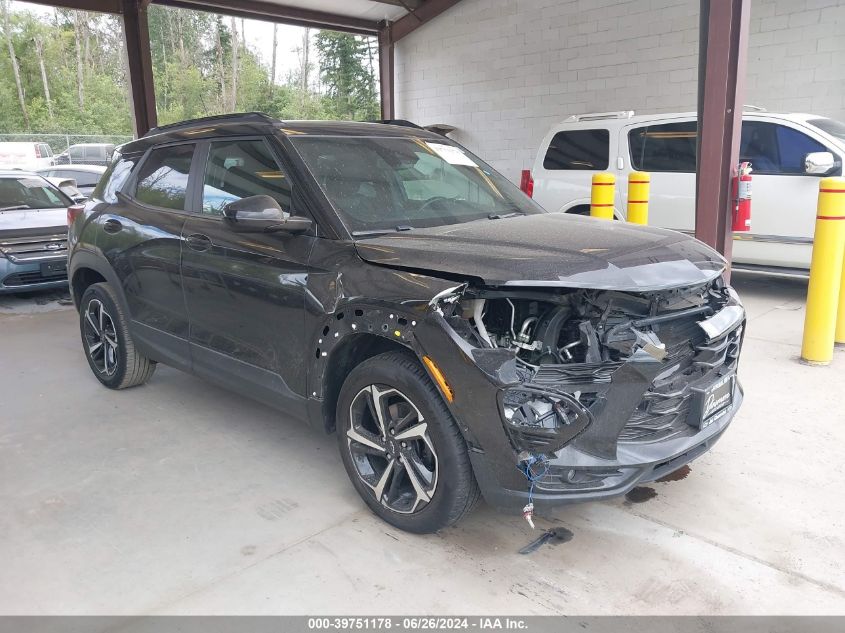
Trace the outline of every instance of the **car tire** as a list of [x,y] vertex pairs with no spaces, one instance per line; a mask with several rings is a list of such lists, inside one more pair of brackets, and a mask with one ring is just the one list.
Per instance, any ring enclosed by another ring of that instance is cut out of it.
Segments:
[[108,283],[97,283],[88,287],[82,297],[80,304],[80,330],[84,352],[93,373],[102,384],[112,389],[123,389],[143,384],[149,380],[156,368],[156,363],[139,353],[136,349],[128,327],[128,320],[113,290]]
[[[344,465],[355,488],[373,512],[382,519],[400,529],[416,533],[432,533],[457,522],[477,504],[480,492],[472,471],[466,445],[457,425],[437,389],[413,354],[396,351],[369,358],[350,372],[340,391],[337,408],[337,438]],[[375,410],[380,405],[384,424],[379,424]]]

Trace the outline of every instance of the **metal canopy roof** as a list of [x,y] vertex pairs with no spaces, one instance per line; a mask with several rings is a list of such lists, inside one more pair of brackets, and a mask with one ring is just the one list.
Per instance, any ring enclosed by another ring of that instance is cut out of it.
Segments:
[[33,3],[64,8],[119,14],[135,9],[142,9],[151,3],[285,23],[302,26],[308,26],[375,35],[383,25],[407,22],[401,25],[401,31],[404,35],[439,14],[459,0],[207,0],[25,0]]
[[[316,11],[366,19],[376,22],[383,20],[396,20],[408,13],[399,1],[389,2],[374,0],[312,0],[304,2],[291,2],[287,0],[268,0],[268,3],[278,5],[299,6]],[[407,6],[413,6],[410,2]]]

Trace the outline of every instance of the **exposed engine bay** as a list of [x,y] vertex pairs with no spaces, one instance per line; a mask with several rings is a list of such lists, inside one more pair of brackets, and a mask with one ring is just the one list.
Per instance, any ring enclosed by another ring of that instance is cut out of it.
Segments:
[[666,356],[666,347],[658,338],[659,325],[686,316],[695,316],[701,319],[711,315],[725,303],[727,296],[723,290],[714,286],[702,286],[696,288],[640,294],[605,291],[581,290],[557,294],[526,293],[525,298],[509,291],[507,296],[497,297],[495,292],[481,292],[479,298],[461,302],[462,317],[470,319],[480,339],[489,346],[512,349],[521,365],[529,367],[552,364],[593,363],[623,360],[640,348],[661,361]]
[[[694,287],[639,293],[577,289],[503,289],[466,287],[441,302],[448,322],[474,347],[507,350],[513,354],[521,385],[505,390],[501,411],[516,449],[524,453],[552,453],[580,435],[600,414],[615,406],[625,419],[610,437],[592,443],[592,453],[605,457],[613,457],[617,440],[657,440],[684,431],[692,383],[738,351],[738,341],[726,339],[715,347],[707,347],[709,336],[701,325],[731,302],[731,291],[720,279]],[[630,361],[634,361],[642,389],[626,411],[620,397],[605,398],[615,372]],[[677,396],[682,405],[675,406],[671,398]],[[643,422],[637,427],[638,411]],[[631,428],[621,428],[628,421]]]

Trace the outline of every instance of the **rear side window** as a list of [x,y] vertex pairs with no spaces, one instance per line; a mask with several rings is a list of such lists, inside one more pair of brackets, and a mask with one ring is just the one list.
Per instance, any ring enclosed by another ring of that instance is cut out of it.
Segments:
[[629,145],[631,154],[632,166],[637,170],[653,172],[677,172],[692,173],[696,171],[697,121],[688,121],[675,123],[647,126],[633,129],[629,133]]
[[119,152],[115,152],[113,161],[104,173],[99,179],[97,186],[91,194],[92,198],[102,200],[112,204],[117,203],[116,193],[121,190],[128,179],[136,163],[135,158],[124,158]]
[[768,122],[752,121],[743,123],[740,151],[740,161],[750,161],[754,172],[762,174],[804,174],[804,161],[808,153],[829,151],[824,145],[801,132],[789,127]]
[[191,144],[162,147],[152,150],[141,166],[137,178],[135,197],[138,201],[153,206],[177,210],[185,210],[188,179],[195,146]]
[[261,140],[234,140],[236,141],[213,142],[210,147],[203,190],[203,213],[214,215],[222,215],[224,206],[233,201],[256,195],[267,195],[275,199],[286,213],[291,209],[291,186],[287,177],[271,154],[265,142]]
[[563,131],[555,134],[547,150],[543,164],[545,170],[600,170],[607,169],[609,164],[609,131],[605,129]]

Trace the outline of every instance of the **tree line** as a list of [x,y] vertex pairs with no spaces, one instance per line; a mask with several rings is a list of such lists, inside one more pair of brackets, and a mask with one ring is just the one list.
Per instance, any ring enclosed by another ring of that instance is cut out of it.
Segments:
[[[373,38],[320,30],[303,29],[295,50],[299,64],[284,77],[277,77],[278,27],[273,28],[272,58],[268,64],[257,50],[247,45],[248,21],[215,14],[151,5],[148,14],[158,118],[162,124],[213,114],[240,111],[260,111],[285,119],[373,119],[379,116],[377,73],[377,45]],[[117,16],[56,8],[49,14],[15,9],[8,0],[0,0],[0,133],[131,134],[132,128],[121,23]]]

